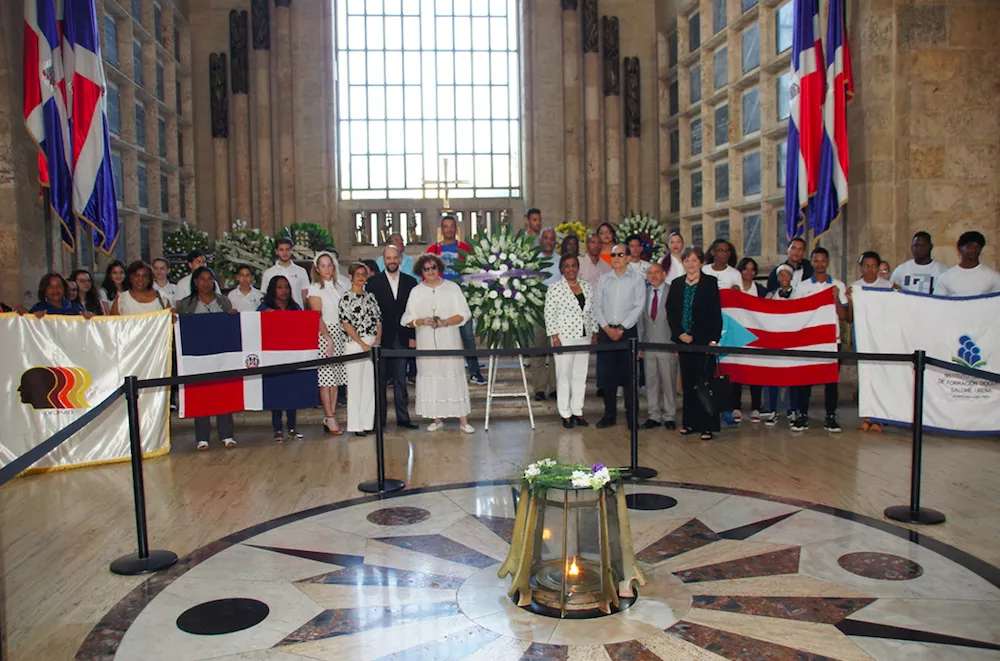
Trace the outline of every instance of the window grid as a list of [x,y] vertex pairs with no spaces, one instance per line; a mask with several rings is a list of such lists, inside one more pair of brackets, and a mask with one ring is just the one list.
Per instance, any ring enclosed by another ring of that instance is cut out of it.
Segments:
[[160,208],[161,214],[165,216],[168,214],[169,206],[169,196],[168,177],[162,173],[159,178],[160,184]]
[[[691,208],[698,208],[702,206],[703,202],[703,176],[701,171],[691,173]],[[695,245],[700,245],[700,243],[695,243]]]
[[107,61],[116,67],[119,67],[118,46],[117,40],[118,36],[117,24],[113,17],[104,15],[104,56]]
[[729,200],[729,167],[728,163],[723,163],[715,166],[715,202],[723,202]]
[[139,161],[137,168],[138,198],[138,206],[141,211],[148,211],[148,171],[145,163]]
[[133,75],[133,79],[137,85],[142,86],[143,84],[143,57],[141,44],[137,41],[133,41],[133,66],[134,70]]
[[118,86],[112,83],[108,83],[106,90],[108,124],[110,132],[116,135],[120,135],[121,126],[120,103],[120,92]]
[[451,198],[520,197],[520,91],[519,44],[516,0],[466,3],[456,9],[451,3],[405,3],[402,9],[382,11],[382,3],[360,3],[337,0],[339,121],[342,198],[347,199],[398,198],[439,198],[443,187],[425,187],[424,180],[440,180],[444,175],[443,159],[448,158],[448,180],[461,179],[470,183],[448,186]]
[[145,108],[143,104],[137,101],[135,104],[135,129],[137,146],[141,149],[146,150],[146,119]]

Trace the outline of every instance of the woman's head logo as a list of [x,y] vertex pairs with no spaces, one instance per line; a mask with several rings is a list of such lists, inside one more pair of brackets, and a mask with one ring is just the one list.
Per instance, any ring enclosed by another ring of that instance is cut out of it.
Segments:
[[91,383],[90,375],[85,369],[73,367],[32,367],[22,374],[18,390],[22,403],[29,404],[35,409],[62,409],[89,408],[90,406],[85,397]]

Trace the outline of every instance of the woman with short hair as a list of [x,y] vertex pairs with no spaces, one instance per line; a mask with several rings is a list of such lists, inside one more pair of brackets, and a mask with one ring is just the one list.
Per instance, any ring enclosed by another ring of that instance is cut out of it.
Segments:
[[[588,282],[578,279],[579,259],[575,254],[565,253],[560,257],[559,268],[563,278],[547,288],[544,307],[545,328],[553,347],[574,346],[596,343],[598,327],[592,311],[593,301],[593,290]],[[587,427],[588,423],[583,416],[583,408],[589,359],[589,352],[554,354],[557,389],[557,406],[564,429],[576,426]]]
[[[375,295],[365,290],[365,284],[370,276],[370,268],[366,263],[356,262],[349,267],[348,274],[352,283],[351,289],[342,296],[339,306],[339,317],[347,337],[343,355],[351,355],[367,352],[381,341],[382,329],[381,312]],[[376,393],[373,365],[370,360],[355,360],[346,364],[348,383],[348,417],[347,430],[357,436],[363,436],[374,430],[374,404]]]
[[121,260],[113,260],[108,265],[106,269],[105,277],[102,283],[99,293],[101,299],[103,314],[107,315],[111,313],[111,307],[120,292],[124,291],[126,276],[126,266]]
[[39,283],[37,294],[38,301],[29,310],[22,305],[17,305],[16,312],[21,315],[29,313],[41,318],[48,314],[66,316],[82,316],[88,320],[94,315],[84,310],[80,304],[66,299],[65,294],[67,287],[65,279],[58,273],[50,272],[43,275]]
[[125,287],[112,304],[110,314],[115,316],[137,314],[162,310],[170,307],[166,302],[152,287],[153,273],[149,265],[140,260],[131,263],[126,270]]

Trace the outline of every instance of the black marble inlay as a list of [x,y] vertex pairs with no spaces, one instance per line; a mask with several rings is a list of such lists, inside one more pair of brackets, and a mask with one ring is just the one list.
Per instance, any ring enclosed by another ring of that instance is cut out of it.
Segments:
[[848,619],[835,624],[836,628],[846,635],[900,640],[913,642],[932,643],[990,650],[1000,650],[1000,645],[991,642],[981,641],[943,634],[876,623]]
[[401,537],[389,537],[373,538],[377,541],[392,545],[407,550],[430,555],[439,558],[481,569],[485,568],[497,563],[497,560],[442,535],[435,534],[433,535],[420,535]]
[[669,496],[653,493],[634,493],[626,496],[626,504],[629,509],[640,510],[662,510],[669,509],[677,505],[677,500]]
[[431,517],[431,512],[425,509],[416,507],[390,507],[371,512],[366,518],[369,522],[383,526],[401,526],[410,525],[424,521]]
[[487,515],[473,515],[477,520],[489,529],[495,534],[506,541],[508,544],[512,544],[515,520],[510,518],[486,516]]
[[198,635],[218,635],[232,633],[248,629],[262,622],[269,615],[269,607],[261,601],[245,598],[227,598],[202,603],[183,612],[176,620],[177,627],[187,633]]
[[453,602],[334,609],[323,611],[279,643],[278,647],[357,633],[363,631],[388,628],[414,622],[443,618],[459,614],[458,604]]
[[794,511],[770,519],[759,521],[718,533],[719,537],[732,540],[745,540],[754,535],[798,513],[798,511]]
[[322,552],[299,549],[293,549],[277,547],[260,546],[249,544],[246,546],[291,556],[345,567],[364,564],[364,557],[355,555]]

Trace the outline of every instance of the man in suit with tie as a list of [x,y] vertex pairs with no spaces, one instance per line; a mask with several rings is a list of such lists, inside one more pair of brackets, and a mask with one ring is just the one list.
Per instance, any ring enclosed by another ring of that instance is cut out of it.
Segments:
[[[412,290],[418,283],[416,278],[400,271],[401,255],[399,249],[389,244],[383,251],[384,271],[373,276],[367,281],[367,290],[375,296],[382,315],[382,346],[387,349],[413,349],[415,345],[414,329],[402,326],[400,322]],[[385,389],[390,380],[393,385],[397,427],[416,430],[419,426],[412,423],[408,411],[408,396],[406,378],[406,358],[388,358],[383,360],[382,380],[378,391],[379,397],[385,397]],[[382,406],[382,427],[386,424],[386,407]]]
[[[675,385],[677,380],[678,368],[677,356],[673,352],[645,351],[643,356],[645,369],[648,418],[643,425],[646,430],[662,425],[668,429],[675,429],[676,401]],[[639,319],[639,342],[660,343],[671,343],[671,331],[666,312],[666,301],[668,288],[665,282],[665,272],[659,263],[651,263],[647,272],[648,284],[644,309]]]

